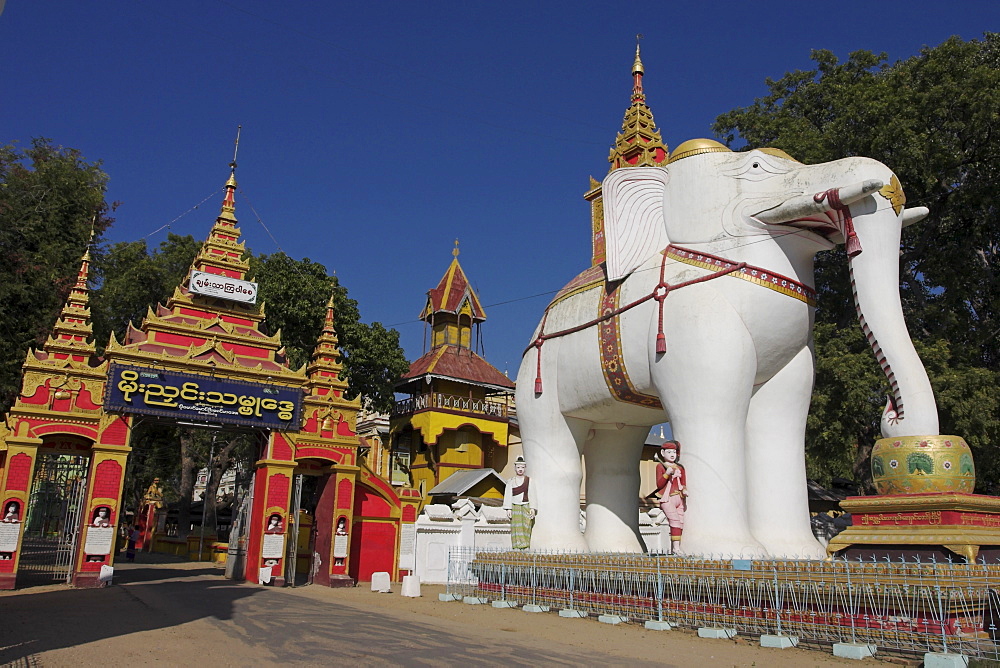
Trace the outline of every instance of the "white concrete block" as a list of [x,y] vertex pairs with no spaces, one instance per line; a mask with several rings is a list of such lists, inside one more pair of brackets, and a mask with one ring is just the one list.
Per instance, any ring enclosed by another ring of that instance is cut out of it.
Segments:
[[377,572],[372,573],[371,588],[372,592],[391,593],[390,576],[388,572]]
[[877,648],[875,644],[857,643],[835,643],[833,646],[833,654],[838,657],[859,660],[869,658],[875,655]]
[[462,600],[462,596],[457,594],[440,593],[439,596],[439,601],[444,602],[448,602]]
[[480,597],[470,596],[465,596],[463,599],[463,603],[471,605],[483,605],[488,603],[488,599]]
[[764,634],[760,636],[760,647],[784,649],[798,646],[798,637],[793,636]]
[[502,600],[495,600],[490,603],[493,608],[513,608],[517,607],[517,603],[512,601]]
[[737,634],[736,629],[709,627],[700,627],[698,630],[698,636],[703,638],[722,639],[733,639]]
[[522,610],[526,612],[534,613],[547,612],[550,610],[550,606],[544,606],[532,604],[522,606]]
[[405,597],[421,597],[420,582],[419,576],[414,575],[408,575],[403,577],[401,591],[401,595]]
[[608,624],[617,624],[626,623],[630,620],[626,617],[618,615],[601,615],[598,617],[598,621]]
[[663,631],[670,630],[673,628],[671,624],[665,621],[651,620],[647,620],[644,625],[645,628],[649,630],[654,630]]
[[969,663],[969,657],[955,653],[925,653],[924,658],[924,668],[966,668]]
[[570,609],[561,609],[558,613],[560,617],[569,618],[584,618],[588,616],[588,613],[585,611]]

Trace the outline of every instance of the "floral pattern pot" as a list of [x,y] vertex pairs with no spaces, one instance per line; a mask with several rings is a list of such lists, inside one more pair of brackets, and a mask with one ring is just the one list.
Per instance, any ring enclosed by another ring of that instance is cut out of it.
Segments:
[[894,495],[932,493],[973,493],[975,485],[975,469],[971,450],[963,438],[947,435],[930,436],[910,436],[880,439],[875,444],[871,458],[871,466],[873,481],[880,495]]

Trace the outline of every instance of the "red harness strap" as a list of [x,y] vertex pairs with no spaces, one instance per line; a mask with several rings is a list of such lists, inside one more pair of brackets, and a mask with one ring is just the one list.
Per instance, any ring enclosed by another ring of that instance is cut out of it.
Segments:
[[542,392],[541,365],[541,349],[545,341],[581,331],[617,316],[652,299],[658,301],[658,331],[656,339],[656,354],[666,353],[666,343],[663,328],[663,304],[670,292],[691,285],[708,281],[743,269],[748,266],[744,261],[704,276],[672,285],[665,281],[665,267],[667,259],[667,251],[673,246],[669,246],[662,253],[659,282],[649,294],[590,321],[576,326],[551,333],[543,333],[549,311],[547,307],[543,317],[538,338],[528,348],[537,348],[536,373],[534,392],[539,396]]

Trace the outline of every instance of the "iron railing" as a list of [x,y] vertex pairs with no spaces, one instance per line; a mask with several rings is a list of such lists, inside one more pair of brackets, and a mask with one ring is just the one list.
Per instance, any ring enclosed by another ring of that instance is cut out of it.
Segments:
[[487,399],[478,399],[441,393],[428,393],[409,397],[395,402],[392,413],[393,417],[411,414],[420,411],[434,408],[455,411],[466,414],[504,420],[508,418],[508,408],[507,404]]
[[751,560],[640,555],[522,552],[460,547],[450,549],[448,589],[449,598],[462,599],[466,596],[603,615],[614,615],[632,622],[658,621],[689,628],[710,627],[731,629],[741,634],[794,636],[804,643],[865,643],[886,650],[908,653],[946,652],[1000,660],[1000,563],[952,563],[948,562]]

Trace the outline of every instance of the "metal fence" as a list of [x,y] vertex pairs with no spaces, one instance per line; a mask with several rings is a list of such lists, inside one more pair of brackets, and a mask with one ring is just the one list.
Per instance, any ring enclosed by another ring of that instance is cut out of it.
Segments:
[[450,550],[447,592],[456,598],[472,597],[622,617],[631,622],[662,621],[676,626],[732,629],[741,634],[796,636],[800,641],[827,644],[856,641],[899,652],[947,652],[1000,660],[1000,563],[964,563],[880,561],[818,561],[711,559],[649,555],[561,553],[498,551],[461,547]]

